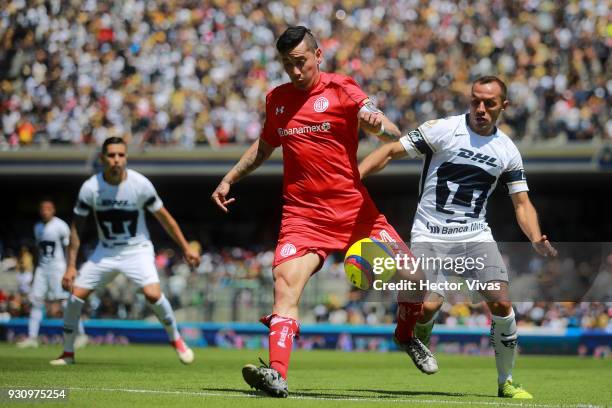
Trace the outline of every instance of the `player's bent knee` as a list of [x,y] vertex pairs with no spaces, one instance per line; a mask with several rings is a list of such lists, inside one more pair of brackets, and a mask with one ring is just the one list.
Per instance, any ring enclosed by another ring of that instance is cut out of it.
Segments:
[[424,308],[434,311],[434,312],[440,309],[440,308],[443,304],[444,300],[444,297],[439,294],[434,292],[430,292],[426,297],[425,301],[424,302]]
[[76,287],[74,287],[72,291],[72,295],[82,300],[86,300],[90,294],[91,294],[92,290],[84,288]]
[[503,317],[507,316],[511,314],[512,306],[512,302],[503,300],[505,301],[502,301],[488,302],[489,307],[492,314]]
[[145,298],[149,303],[154,304],[158,302],[161,297],[161,293],[159,294],[150,294],[144,293]]
[[431,319],[437,312],[441,307],[443,303],[443,299],[442,297],[440,301],[432,301],[428,299],[428,300],[423,303],[423,309],[422,313],[424,318],[426,318],[427,321]]
[[143,287],[142,291],[146,299],[149,303],[156,303],[160,299],[162,295],[161,290],[159,284],[155,284],[151,285],[148,285],[144,287]]

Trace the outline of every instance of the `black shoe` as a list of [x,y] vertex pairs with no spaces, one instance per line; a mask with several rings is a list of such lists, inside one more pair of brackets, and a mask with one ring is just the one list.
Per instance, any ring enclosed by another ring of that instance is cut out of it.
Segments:
[[438,365],[436,359],[427,347],[416,337],[411,338],[408,342],[402,343],[394,336],[393,339],[396,344],[409,355],[418,369],[424,373],[429,375],[438,372]]
[[252,364],[248,364],[243,367],[242,372],[243,377],[246,383],[252,388],[263,391],[269,396],[279,398],[286,398],[288,395],[288,385],[286,380],[282,377],[278,371],[269,367],[260,359],[262,366],[258,367]]

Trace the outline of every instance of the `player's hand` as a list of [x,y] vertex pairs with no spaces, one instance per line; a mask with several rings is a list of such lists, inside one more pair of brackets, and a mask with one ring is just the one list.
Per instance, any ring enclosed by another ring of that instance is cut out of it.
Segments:
[[533,247],[537,253],[545,257],[552,256],[550,257],[555,257],[558,253],[556,249],[552,246],[548,239],[546,235],[542,235],[539,240],[532,242]]
[[362,129],[368,133],[377,134],[381,131],[382,125],[383,115],[379,112],[360,111],[358,115],[359,122]]
[[226,199],[226,197],[230,190],[230,185],[227,181],[222,181],[217,187],[213,193],[211,198],[221,210],[228,214],[229,211],[227,206],[235,201],[235,198]]
[[77,272],[76,267],[72,266],[68,266],[62,278],[62,288],[65,290],[70,292],[72,288],[73,283],[76,277]]
[[200,263],[200,257],[197,251],[194,250],[190,248],[188,248],[184,250],[184,257],[188,264],[192,267],[198,267]]

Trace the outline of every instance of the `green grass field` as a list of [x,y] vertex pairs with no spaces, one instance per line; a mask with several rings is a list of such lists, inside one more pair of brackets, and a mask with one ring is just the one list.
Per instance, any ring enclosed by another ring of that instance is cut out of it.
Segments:
[[[246,363],[256,363],[258,356],[267,357],[266,350],[225,350],[209,348],[196,350],[196,362],[190,366],[181,366],[170,347],[134,345],[126,346],[91,346],[79,352],[76,366],[52,367],[47,362],[61,353],[59,346],[42,347],[38,349],[20,350],[4,342],[0,346],[0,388],[19,387],[69,387],[69,401],[60,406],[95,407],[242,407],[329,407],[444,406],[532,406],[536,407],[606,405],[612,404],[612,361],[573,357],[523,356],[518,359],[514,378],[536,397],[531,402],[496,399],[496,374],[493,357],[438,355],[441,372],[428,377],[417,371],[407,356],[401,353],[351,353],[331,351],[294,351],[289,377],[290,397],[286,400],[272,400],[248,389],[241,378],[241,367]],[[42,406],[20,402],[12,406]],[[0,406],[8,406],[4,399]]]

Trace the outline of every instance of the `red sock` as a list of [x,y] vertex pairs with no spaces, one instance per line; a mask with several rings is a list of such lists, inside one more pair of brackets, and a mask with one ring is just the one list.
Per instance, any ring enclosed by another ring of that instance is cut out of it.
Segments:
[[406,342],[414,336],[414,328],[422,311],[422,303],[398,302],[397,319],[397,325],[395,331],[395,336],[401,343]]
[[280,316],[274,314],[263,317],[260,321],[270,328],[269,339],[269,347],[270,367],[278,371],[284,379],[286,379],[292,347],[294,337],[298,336],[299,332],[299,327],[298,322],[294,319]]

